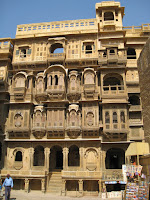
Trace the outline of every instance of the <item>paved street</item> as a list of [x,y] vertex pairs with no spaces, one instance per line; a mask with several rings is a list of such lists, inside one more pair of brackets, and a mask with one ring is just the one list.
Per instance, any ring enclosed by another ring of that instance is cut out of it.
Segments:
[[[90,197],[92,196],[84,197],[70,197],[58,196],[47,193],[45,194],[40,193],[42,192],[37,191],[33,191],[29,193],[25,193],[24,191],[12,190],[11,193],[11,200],[51,200],[49,199],[54,200],[78,200],[76,199],[85,200],[100,200],[100,198],[98,197]],[[116,198],[112,199],[112,197],[111,200],[121,200],[121,198]],[[109,200],[110,200],[110,199],[106,199]]]

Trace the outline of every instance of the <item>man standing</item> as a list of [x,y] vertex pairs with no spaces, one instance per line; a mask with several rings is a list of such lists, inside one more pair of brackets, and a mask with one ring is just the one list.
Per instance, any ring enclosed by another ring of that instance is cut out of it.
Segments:
[[5,187],[5,200],[9,200],[10,198],[10,192],[12,187],[13,189],[13,180],[10,176],[10,174],[7,174],[7,176],[3,184],[3,187]]

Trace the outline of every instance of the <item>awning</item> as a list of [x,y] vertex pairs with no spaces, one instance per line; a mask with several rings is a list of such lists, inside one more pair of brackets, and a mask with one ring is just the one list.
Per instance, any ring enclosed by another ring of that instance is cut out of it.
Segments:
[[134,156],[139,155],[149,154],[149,144],[144,142],[133,142],[135,143],[131,143],[126,151],[125,155],[126,157],[130,156]]

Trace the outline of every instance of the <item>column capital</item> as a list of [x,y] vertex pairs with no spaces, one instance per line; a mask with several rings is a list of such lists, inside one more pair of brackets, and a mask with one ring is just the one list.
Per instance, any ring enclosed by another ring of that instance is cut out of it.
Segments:
[[50,150],[47,146],[44,150],[45,155],[46,154],[50,154]]
[[63,154],[67,153],[68,155],[69,152],[69,148],[68,147],[64,147],[63,150]]

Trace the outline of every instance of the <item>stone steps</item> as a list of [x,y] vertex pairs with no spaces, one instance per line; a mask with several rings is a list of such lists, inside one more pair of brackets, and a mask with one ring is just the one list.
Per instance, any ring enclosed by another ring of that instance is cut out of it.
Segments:
[[49,175],[49,181],[47,189],[47,193],[48,192],[55,194],[61,194],[62,186],[62,181],[61,172],[50,172]]

